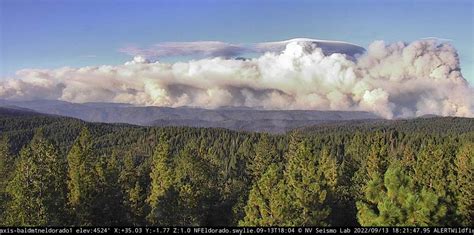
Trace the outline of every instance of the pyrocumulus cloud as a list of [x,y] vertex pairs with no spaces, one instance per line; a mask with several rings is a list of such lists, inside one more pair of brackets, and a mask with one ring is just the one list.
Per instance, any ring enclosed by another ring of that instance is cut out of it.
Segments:
[[[256,58],[245,60],[230,59],[225,57],[212,57],[220,54],[220,43],[210,42],[211,50],[201,47],[190,46],[188,50],[212,56],[210,58],[173,63],[151,62],[144,56],[137,55],[133,60],[122,65],[114,66],[107,65],[77,68],[67,67],[49,70],[27,69],[18,71],[14,78],[0,82],[0,99],[55,99],[73,102],[117,102],[153,106],[192,106],[208,108],[215,108],[221,106],[245,106],[269,109],[355,110],[371,111],[385,118],[413,117],[428,114],[473,117],[474,91],[462,76],[457,52],[449,43],[430,39],[406,43],[402,42],[387,44],[382,41],[375,41],[370,45],[365,53],[354,58],[343,53],[327,53],[317,44],[304,40],[289,41],[281,51],[273,51],[267,52]],[[167,54],[174,53],[172,45],[159,53]]]

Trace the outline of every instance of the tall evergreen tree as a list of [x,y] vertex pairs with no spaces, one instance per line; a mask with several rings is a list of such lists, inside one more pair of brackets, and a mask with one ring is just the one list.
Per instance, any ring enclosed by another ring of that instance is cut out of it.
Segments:
[[399,163],[395,162],[388,169],[383,177],[374,175],[365,189],[365,200],[357,202],[358,213],[357,217],[359,222],[362,226],[435,226],[440,224],[446,212],[446,206],[439,202],[438,196],[431,191],[424,188],[417,188],[410,177],[405,173]]
[[271,163],[275,163],[280,161],[279,156],[274,146],[271,141],[269,134],[263,134],[256,146],[255,157],[249,162],[248,169],[250,174],[254,180],[258,180],[258,179],[266,170],[266,169]]
[[414,169],[416,162],[416,158],[415,153],[413,149],[410,145],[406,145],[404,149],[403,154],[401,161],[402,166],[406,169],[408,174],[411,176],[415,175],[414,174]]
[[120,173],[119,178],[119,182],[121,186],[124,196],[123,203],[126,209],[126,216],[127,224],[138,226],[147,224],[145,219],[147,211],[146,194],[145,183],[142,182],[142,178],[144,178],[142,171],[143,167],[142,164],[138,163],[137,158],[132,151],[128,151],[125,155],[123,161],[123,166]]
[[447,193],[447,189],[448,185],[444,179],[447,174],[447,168],[449,161],[449,159],[444,158],[443,151],[440,147],[432,142],[429,142],[423,146],[420,152],[417,156],[417,161],[416,163],[414,177],[416,181],[421,187],[425,187],[431,190],[441,197],[440,199],[446,199]]
[[448,143],[449,140],[445,139],[442,143],[437,143],[432,139],[428,139],[421,147],[415,164],[413,176],[416,184],[420,187],[424,187],[431,191],[439,197],[439,201],[446,205],[447,211],[444,225],[457,225],[456,210],[456,204],[454,194],[457,190],[454,184],[456,180],[454,163],[455,159],[455,153],[451,154],[452,150]]
[[147,218],[150,223],[154,225],[168,225],[173,221],[168,221],[166,214],[167,210],[166,205],[170,202],[164,200],[168,192],[174,181],[173,174],[172,162],[171,160],[169,142],[166,138],[162,136],[159,141],[152,158],[152,169],[150,174],[151,182],[151,187],[149,196],[148,194],[147,202],[150,206],[151,210]]
[[20,158],[16,166],[14,175],[8,186],[7,190],[11,197],[8,209],[7,221],[10,225],[21,226],[39,226],[54,225],[58,226],[66,223],[67,214],[65,210],[66,202],[66,186],[64,182],[65,174],[65,167],[64,163],[58,155],[57,150],[48,142],[43,137],[39,130],[29,145],[22,149],[20,153]]
[[318,170],[322,175],[328,188],[331,192],[335,191],[338,184],[339,175],[338,174],[338,168],[336,160],[334,156],[330,155],[329,151],[327,148],[323,148],[321,152],[320,157],[318,163]]
[[11,176],[13,172],[14,160],[10,150],[10,146],[8,138],[4,135],[0,140],[0,226],[4,226],[7,224],[4,224],[6,214],[7,204],[9,200],[9,197],[6,189]]
[[117,226],[121,225],[125,222],[126,216],[124,204],[124,196],[119,183],[119,176],[120,168],[118,158],[118,154],[115,150],[111,156],[104,156],[96,163],[95,170],[97,172],[98,182],[96,190],[97,190],[97,195],[94,200],[93,206],[94,204],[95,219],[94,223],[100,225],[113,226]]
[[473,226],[474,220],[474,145],[471,141],[471,143],[467,143],[462,146],[457,154],[455,161],[456,173],[456,186],[457,190],[456,195],[456,201],[457,205],[456,212],[459,218],[458,221],[462,226]]
[[356,200],[360,200],[364,197],[363,193],[369,181],[375,178],[373,177],[378,177],[385,172],[386,162],[387,156],[386,151],[386,147],[383,143],[383,138],[381,137],[381,133],[377,133],[374,138],[370,143],[370,148],[368,152],[368,157],[362,161],[359,168],[355,173],[352,179],[353,183],[353,191]]
[[32,156],[30,148],[24,148],[20,151],[20,155],[16,166],[14,175],[8,186],[7,190],[11,198],[8,206],[6,220],[7,224],[14,226],[45,226],[48,222],[45,202],[43,198],[36,195],[44,193],[44,188],[37,177],[39,176],[40,167]]
[[359,130],[352,135],[352,137],[346,147],[346,155],[350,157],[353,161],[354,168],[359,168],[361,165],[363,160],[365,160],[368,155],[369,149],[369,147],[366,140],[367,136],[364,136]]
[[288,220],[289,211],[287,193],[286,188],[284,184],[282,170],[277,164],[273,163],[267,168],[267,170],[257,182],[252,186],[247,203],[244,209],[245,211],[245,216],[239,223],[240,226],[290,226],[295,224],[293,222]]
[[74,214],[75,219],[74,224],[76,225],[89,226],[94,224],[95,219],[94,215],[95,201],[97,194],[97,190],[99,183],[99,178],[95,168],[96,164],[96,156],[94,151],[90,134],[87,128],[83,128],[83,129],[69,152],[67,157],[68,163],[68,202]]
[[216,188],[216,183],[217,175],[211,169],[209,163],[205,161],[203,156],[199,154],[197,143],[194,141],[190,141],[180,152],[174,162],[175,168],[175,185],[171,192],[176,192],[178,195],[176,218],[173,223],[186,226],[203,226],[208,220],[210,208],[212,208],[214,203],[218,200],[218,191]]
[[[291,209],[292,214],[287,216],[287,219],[291,221],[293,225],[300,226],[320,226],[326,224],[326,219],[330,212],[330,208],[326,204],[328,192],[330,188],[334,190],[336,185],[337,177],[337,170],[329,156],[327,149],[323,151],[322,158],[318,160],[318,156],[312,153],[306,141],[302,141],[298,143],[292,142],[297,145],[295,152],[290,151],[287,157],[288,162],[285,171],[285,185],[287,186],[289,202],[287,202]],[[295,148],[290,146],[290,149]]]
[[384,172],[384,162],[386,158],[385,151],[381,149],[385,147],[378,142],[374,142],[371,146],[365,167],[366,177],[365,183],[366,182],[370,180],[379,175],[380,173]]

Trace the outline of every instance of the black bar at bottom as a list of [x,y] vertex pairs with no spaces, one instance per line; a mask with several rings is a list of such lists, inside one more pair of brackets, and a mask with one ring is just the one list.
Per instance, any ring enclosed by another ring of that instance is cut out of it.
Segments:
[[474,234],[474,229],[471,227],[0,227],[0,234],[25,234],[29,233],[44,234],[60,234],[64,233],[83,234],[130,234],[135,233],[158,234],[333,234],[338,233],[349,234],[353,233],[360,234],[444,234],[448,233],[455,234]]

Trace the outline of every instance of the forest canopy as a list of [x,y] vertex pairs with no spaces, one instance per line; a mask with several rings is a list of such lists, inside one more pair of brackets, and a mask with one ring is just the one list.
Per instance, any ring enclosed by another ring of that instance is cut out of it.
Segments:
[[58,225],[84,226],[95,225],[254,226],[473,226],[474,216],[474,152],[474,119],[465,118],[441,117],[372,122],[354,121],[318,125],[310,128],[302,128],[280,135],[233,131],[215,128],[147,127],[119,124],[88,123],[77,119],[31,113],[7,111],[3,108],[0,113],[0,200],[1,226],[35,226]]

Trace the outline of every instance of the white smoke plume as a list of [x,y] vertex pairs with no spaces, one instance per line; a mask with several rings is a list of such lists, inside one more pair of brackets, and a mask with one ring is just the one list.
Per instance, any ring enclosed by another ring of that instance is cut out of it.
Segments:
[[172,107],[187,106],[214,108],[221,106],[245,106],[269,109],[340,110],[361,110],[370,111],[386,118],[414,117],[429,114],[472,117],[474,110],[474,91],[462,76],[456,50],[449,43],[432,40],[421,40],[416,42],[386,44],[382,41],[373,42],[365,53],[354,60],[344,54],[338,53],[327,54],[321,49],[306,41],[293,41],[288,43],[282,52],[268,52],[256,58],[246,60],[228,59],[220,57],[173,63],[150,62],[143,57],[138,56],[123,65],[113,66],[108,65],[77,68],[68,67],[48,70],[26,69],[18,71],[15,78],[0,82],[0,99],[55,99],[73,102],[116,102],[152,106],[168,106]]

